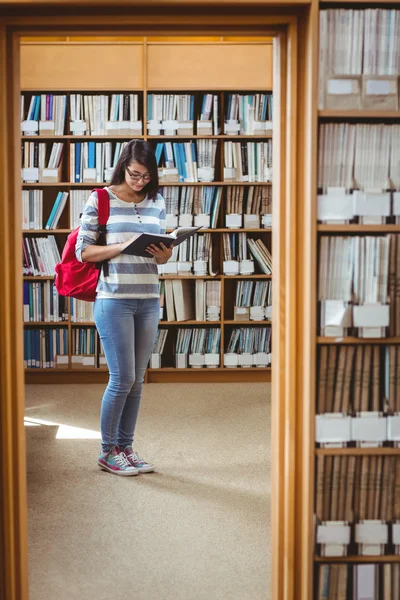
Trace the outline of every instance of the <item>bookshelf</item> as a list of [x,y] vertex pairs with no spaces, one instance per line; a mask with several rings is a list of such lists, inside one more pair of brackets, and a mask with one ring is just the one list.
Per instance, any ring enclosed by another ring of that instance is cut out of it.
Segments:
[[[202,229],[201,233],[210,233],[213,247],[213,266],[217,275],[160,275],[160,281],[179,279],[194,281],[201,279],[221,281],[221,313],[218,321],[167,321],[164,317],[160,322],[160,328],[167,328],[171,345],[179,328],[216,327],[220,329],[221,341],[219,367],[179,369],[172,366],[170,356],[165,365],[158,369],[148,368],[145,382],[162,381],[271,381],[271,367],[224,368],[224,349],[234,328],[271,327],[271,320],[253,321],[234,321],[232,300],[238,280],[269,281],[273,276],[262,274],[256,263],[254,275],[224,275],[222,241],[223,235],[245,233],[252,239],[261,239],[271,251],[271,226],[247,229],[225,227],[225,216],[228,191],[236,189],[271,189],[271,181],[224,181],[224,142],[262,143],[272,139],[272,132],[254,135],[244,133],[224,134],[226,109],[230,94],[272,94],[272,46],[270,42],[257,41],[184,42],[170,43],[150,42],[145,39],[139,43],[24,43],[21,47],[21,92],[25,97],[25,113],[33,95],[60,94],[67,96],[64,135],[22,135],[22,145],[31,142],[48,143],[60,142],[64,144],[60,182],[23,181],[22,190],[43,190],[43,226],[46,222],[58,191],[67,192],[69,197],[56,229],[23,230],[24,239],[54,235],[60,252],[72,228],[69,213],[72,191],[104,186],[106,182],[72,182],[70,160],[72,144],[91,141],[116,143],[128,141],[133,137],[150,141],[155,148],[158,143],[212,140],[217,144],[214,181],[168,182],[160,181],[160,187],[190,188],[221,187],[222,197],[216,228]],[[69,132],[69,119],[71,108],[71,97],[76,94],[109,96],[121,93],[137,94],[142,131],[139,135],[75,135]],[[151,135],[147,127],[149,94],[179,94],[193,94],[195,115],[193,136]],[[25,368],[27,382],[58,381],[91,381],[97,372],[100,381],[106,380],[107,372],[104,367],[77,367],[72,361],[72,334],[78,327],[93,327],[92,321],[72,322],[71,317],[71,305],[67,302],[67,319],[59,322],[30,321],[25,323],[25,329],[66,330],[68,338],[68,365],[51,368]],[[202,95],[207,93],[218,97],[219,132],[212,135],[200,135],[195,123],[201,108]],[[126,77],[118,63],[128,53],[130,61],[139,65],[137,72]],[[200,75],[194,64],[206,58],[214,63],[212,68]],[[103,57],[114,71],[112,79],[100,72],[98,67]],[[50,275],[40,276],[24,275],[24,283],[38,283],[51,280]],[[225,67],[233,62],[240,68],[235,75],[229,75]],[[70,65],[76,63],[78,55],[81,68],[72,70]],[[250,63],[252,69],[243,68]],[[53,68],[58,61],[57,72]]]
[[[400,231],[393,212],[381,220],[364,223],[354,199],[355,213],[351,218],[321,217],[329,201],[329,186],[337,186],[336,193],[348,194],[357,190],[371,192],[365,183],[368,177],[357,172],[357,159],[353,159],[353,182],[348,186],[346,161],[341,175],[326,171],[322,156],[333,149],[336,124],[356,128],[361,125],[378,128],[383,126],[392,127],[400,123],[400,110],[365,108],[368,78],[379,73],[383,81],[389,72],[369,70],[366,56],[363,63],[364,75],[359,79],[362,91],[359,109],[355,110],[350,101],[348,107],[327,106],[332,100],[329,95],[341,73],[362,73],[334,63],[337,56],[324,35],[327,11],[332,11],[327,18],[334,20],[333,10],[364,11],[374,8],[400,10],[399,2],[347,1],[334,0],[327,2],[317,2],[320,52],[319,95],[318,109],[313,109],[319,141],[314,160],[318,192],[314,199],[315,238],[313,246],[317,260],[314,269],[315,340],[313,344],[314,368],[314,391],[310,414],[310,449],[313,453],[309,487],[310,496],[309,529],[313,542],[307,546],[308,556],[313,566],[304,598],[333,598],[351,600],[359,598],[359,578],[371,575],[376,589],[368,589],[371,599],[395,598],[398,584],[399,570],[385,580],[384,565],[394,564],[396,569],[400,558],[394,551],[395,545],[394,528],[397,521],[397,500],[387,490],[399,485],[395,474],[389,482],[389,461],[400,461],[400,451],[391,426],[397,414],[392,382],[397,373],[390,354],[400,345],[400,338],[387,328],[381,336],[362,337],[362,327],[340,331],[325,325],[334,322],[330,316],[327,321],[320,281],[324,276],[321,240],[368,239],[393,239]],[[365,547],[371,538],[371,517],[366,502],[372,503],[375,516],[392,538],[374,551]],[[387,420],[389,427],[379,442],[377,430],[369,437],[363,428],[365,420],[376,416]],[[390,170],[388,157],[382,149],[383,164],[388,164],[389,182],[384,185],[377,184],[378,192],[390,193],[392,210],[394,210],[392,195],[397,189]],[[330,422],[335,428],[335,418],[350,426],[348,437],[322,431]],[[335,508],[347,496],[351,496],[350,511],[345,514],[342,528],[338,509],[327,510],[327,498]],[[353,279],[351,305],[366,302],[358,294],[357,281]],[[344,532],[349,523],[349,541],[340,538],[335,549],[334,530]],[[395,267],[384,284],[388,297],[396,272]],[[335,360],[327,365],[325,358],[332,358],[331,350],[335,349]],[[398,319],[398,310],[394,308],[389,317]],[[333,567],[340,564],[347,570],[340,573]],[[344,25],[342,44],[350,43],[346,37]],[[364,257],[359,255],[357,264],[360,269]],[[368,276],[365,290],[372,289]],[[358,128],[355,139],[355,157],[357,150]],[[375,171],[375,178],[379,183],[379,173]],[[398,462],[391,462],[394,471]],[[358,572],[358,565],[367,570]],[[330,181],[322,187],[320,181]],[[345,402],[349,391],[350,403]],[[390,295],[390,303],[397,297]],[[389,258],[384,268],[389,269]],[[326,66],[329,53],[330,66]],[[337,189],[343,184],[342,193]]]

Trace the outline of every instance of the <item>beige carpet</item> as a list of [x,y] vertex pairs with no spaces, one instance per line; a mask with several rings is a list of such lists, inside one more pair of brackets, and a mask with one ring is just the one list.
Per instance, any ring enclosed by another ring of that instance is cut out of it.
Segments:
[[[30,600],[269,600],[270,558],[270,384],[215,384],[173,385],[151,384],[146,386],[136,434],[136,447],[146,459],[157,464],[157,473],[128,478],[119,478],[100,470],[96,463],[99,447],[99,440],[56,439],[58,426],[27,426],[30,584]],[[98,417],[103,385],[65,385],[61,386],[29,385],[26,390],[26,417],[98,431]]]

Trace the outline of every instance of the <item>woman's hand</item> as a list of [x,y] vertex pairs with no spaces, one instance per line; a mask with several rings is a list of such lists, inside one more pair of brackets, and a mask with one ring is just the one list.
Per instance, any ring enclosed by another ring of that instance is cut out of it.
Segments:
[[126,248],[134,241],[139,237],[140,237],[140,234],[135,234],[125,242],[122,242],[119,244],[120,248],[120,252],[121,252]]
[[172,243],[168,248],[161,241],[159,246],[153,244],[146,248],[146,251],[150,254],[155,258],[157,264],[165,264],[171,258],[172,254],[173,247]]

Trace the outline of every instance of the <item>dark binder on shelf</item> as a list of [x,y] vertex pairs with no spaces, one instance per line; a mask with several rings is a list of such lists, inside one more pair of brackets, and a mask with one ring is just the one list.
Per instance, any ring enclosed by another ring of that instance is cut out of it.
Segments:
[[198,231],[203,227],[181,227],[169,234],[153,234],[143,233],[121,252],[126,254],[145,257],[148,258],[151,256],[146,250],[151,244],[160,244],[161,242],[168,246],[172,244],[175,246],[179,245]]

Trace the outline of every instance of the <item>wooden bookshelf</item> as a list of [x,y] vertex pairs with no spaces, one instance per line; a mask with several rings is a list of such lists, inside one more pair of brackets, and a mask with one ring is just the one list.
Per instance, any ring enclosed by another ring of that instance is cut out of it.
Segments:
[[[48,215],[53,192],[55,197],[58,190],[90,189],[108,184],[104,183],[70,182],[70,151],[72,142],[107,141],[128,141],[133,136],[121,135],[71,135],[69,131],[70,97],[72,93],[92,94],[133,93],[138,94],[139,118],[142,122],[142,134],[134,137],[154,142],[210,139],[218,141],[215,169],[215,182],[160,182],[160,187],[221,186],[223,196],[217,227],[200,231],[212,234],[218,274],[214,276],[161,275],[160,280],[184,279],[193,281],[200,279],[221,281],[221,320],[215,321],[160,322],[160,328],[171,328],[172,333],[179,327],[217,327],[221,329],[221,366],[226,335],[225,328],[272,326],[270,321],[239,322],[224,316],[224,302],[227,286],[231,289],[240,280],[270,280],[272,276],[257,272],[253,275],[225,276],[222,269],[222,234],[246,232],[251,237],[260,237],[271,250],[271,227],[254,229],[231,229],[225,227],[226,191],[228,187],[271,186],[270,182],[223,181],[224,153],[224,141],[262,142],[272,139],[272,133],[267,132],[261,135],[223,134],[226,93],[272,93],[272,45],[249,40],[248,44],[239,42],[193,43],[136,43],[119,46],[116,52],[140,56],[140,68],[127,87],[125,73],[118,67],[112,84],[92,63],[97,50],[103,56],[108,46],[99,44],[94,51],[87,43],[61,44],[28,44],[23,48],[21,74],[22,92],[28,98],[35,94],[56,93],[67,95],[67,109],[64,134],[59,136],[51,135],[22,135],[22,142],[65,142],[62,171],[62,181],[55,183],[40,182],[32,183],[22,182],[22,189],[42,189]],[[186,136],[150,135],[147,130],[147,98],[150,93],[172,93],[195,94],[195,134]],[[227,381],[236,372],[236,381],[270,380],[270,369],[248,368],[221,368],[190,369],[185,370],[172,368],[148,369],[145,381],[161,381],[164,375],[171,381],[179,381],[185,372],[185,379],[203,377],[211,381]],[[58,375],[60,380],[75,373],[95,373],[101,369],[71,368],[71,337],[74,330],[81,327],[95,327],[93,322],[80,323],[69,320],[56,323],[26,323],[27,328],[38,327],[66,327],[69,335],[69,369],[26,369],[27,381]],[[218,94],[218,112],[220,133],[216,135],[202,135],[196,130],[199,107],[202,93]],[[72,230],[66,217],[70,202],[69,198],[58,230],[23,230],[23,236],[51,235],[56,237],[60,253],[66,237]],[[59,62],[57,72],[61,73],[66,62],[70,65],[73,55],[80,53],[85,77],[81,71],[75,80],[67,64],[62,78],[53,70],[54,51]],[[223,65],[236,56],[238,66],[251,55],[253,59],[251,72],[229,74]],[[204,62],[204,52],[218,58],[215,68],[201,74],[190,61],[200,57]],[[51,276],[24,276],[23,281],[49,281]],[[177,72],[176,56],[187,65],[184,70],[181,63]],[[109,52],[114,51],[115,44],[110,43]],[[37,66],[39,58],[42,66],[39,73]]]
[[[327,337],[319,335],[318,326],[320,307],[318,300],[319,243],[322,235],[342,235],[346,236],[400,234],[400,225],[393,223],[378,225],[365,225],[356,223],[344,224],[327,224],[317,223],[317,212],[315,208],[307,213],[310,218],[310,226],[313,230],[313,253],[318,259],[312,264],[311,275],[313,282],[311,296],[315,308],[313,338],[311,342],[313,362],[310,374],[313,379],[311,408],[306,426],[310,435],[309,450],[312,454],[312,464],[308,463],[311,482],[310,480],[306,493],[309,500],[308,523],[307,530],[312,540],[307,546],[308,557],[313,566],[313,572],[309,571],[307,592],[304,598],[317,600],[318,596],[318,565],[327,564],[371,564],[400,563],[400,555],[368,556],[324,557],[316,555],[315,519],[319,519],[316,508],[322,492],[318,487],[322,484],[318,478],[316,457],[357,457],[361,461],[363,457],[395,457],[400,461],[400,449],[393,446],[328,448],[316,447],[315,437],[318,394],[320,389],[322,376],[319,370],[319,355],[324,346],[354,346],[358,348],[368,345],[378,345],[382,356],[385,346],[400,345],[400,337],[372,338],[361,338],[350,336]],[[390,125],[400,123],[400,111],[384,110],[319,110],[315,104],[313,108],[314,115],[315,133],[318,140],[318,126],[332,123],[369,124],[374,125],[385,124]],[[386,9],[395,8],[400,9],[400,3],[391,1],[379,3],[375,0],[317,0],[314,6],[319,11],[323,9],[360,9],[379,8]],[[313,155],[314,161],[313,181],[314,185],[313,203],[317,207],[317,190],[319,151],[317,142]],[[380,380],[379,394],[381,399],[383,384],[381,380],[384,376],[382,371],[379,376]],[[317,17],[315,24],[315,34],[318,40],[319,20]],[[330,384],[336,394],[337,387],[333,379]],[[329,484],[324,479],[324,494],[328,493],[327,488]],[[379,474],[381,485],[385,485],[383,475]],[[381,591],[377,597],[382,599],[386,592]],[[318,87],[318,73],[315,78],[315,86]],[[315,44],[318,58],[318,41]],[[348,598],[354,597],[347,591]],[[390,221],[396,220],[391,216]]]

